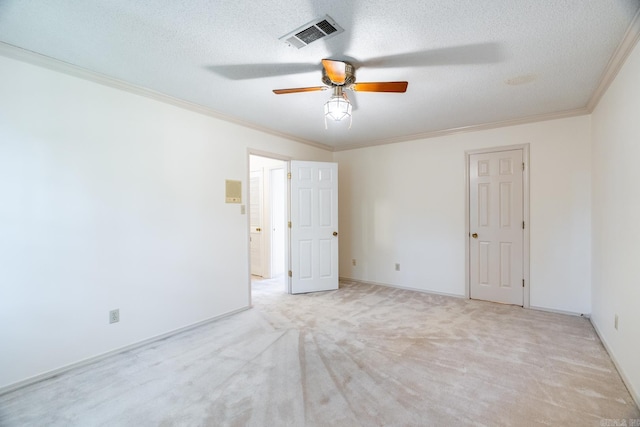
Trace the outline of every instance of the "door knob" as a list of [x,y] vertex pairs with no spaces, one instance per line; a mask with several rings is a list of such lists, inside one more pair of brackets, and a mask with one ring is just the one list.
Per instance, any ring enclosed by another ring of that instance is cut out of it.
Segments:
[[472,236],[473,238],[477,239],[478,238],[478,234],[477,233],[473,233]]
[[338,232],[334,231],[333,234],[333,236],[338,236]]
[[261,231],[261,228],[256,228],[256,231],[259,232]]

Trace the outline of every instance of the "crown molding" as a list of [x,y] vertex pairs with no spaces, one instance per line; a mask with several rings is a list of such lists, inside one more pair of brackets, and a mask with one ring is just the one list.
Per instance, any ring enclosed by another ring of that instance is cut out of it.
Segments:
[[623,38],[608,62],[599,84],[585,107],[561,112],[537,115],[516,119],[447,129],[368,142],[363,144],[353,144],[333,148],[334,152],[350,150],[369,147],[445,136],[462,133],[479,131],[524,124],[572,117],[591,114],[596,107],[600,100],[615,78],[631,53],[640,40],[640,8],[636,13]]
[[587,104],[587,108],[590,114],[594,110],[605,93],[615,78],[640,39],[640,8],[636,13],[625,35],[610,59],[601,78],[600,82],[598,86]]
[[111,77],[59,60],[0,41],[0,55],[82,79],[161,102],[187,110],[268,134],[328,151],[334,151],[331,146],[280,132],[226,115],[204,106],[186,101]]
[[500,128],[533,123],[580,116],[589,114],[591,112],[585,107],[581,108],[559,112],[542,114],[520,118],[481,124],[460,127],[403,136],[369,142],[365,144],[356,144],[343,146],[334,148],[334,152],[365,148],[369,147],[434,138],[447,136],[457,134]]
[[5,43],[0,42],[0,55],[18,60],[131,93],[148,98],[264,133],[324,150],[336,152],[445,136],[551,120],[573,117],[592,113],[602,97],[615,78],[640,39],[640,10],[638,10],[618,47],[608,62],[599,84],[585,107],[560,112],[536,115],[527,117],[428,132],[335,147],[325,144],[309,140],[244,121],[218,112],[210,108],[176,98],[138,86],[40,54]]

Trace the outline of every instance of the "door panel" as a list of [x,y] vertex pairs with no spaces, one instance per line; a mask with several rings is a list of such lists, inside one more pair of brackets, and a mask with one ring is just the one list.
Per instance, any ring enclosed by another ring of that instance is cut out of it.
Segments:
[[291,293],[300,293],[329,290],[338,289],[338,207],[337,188],[338,182],[337,163],[291,161]]
[[470,298],[479,299],[511,304],[522,305],[524,294],[522,285],[523,275],[523,182],[522,165],[523,153],[521,149],[469,155],[469,172],[470,262]]

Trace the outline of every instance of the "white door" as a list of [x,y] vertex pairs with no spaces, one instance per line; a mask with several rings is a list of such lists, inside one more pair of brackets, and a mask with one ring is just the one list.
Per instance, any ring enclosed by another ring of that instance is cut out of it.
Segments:
[[523,236],[523,151],[519,149],[512,150],[469,155],[469,178],[470,256],[470,298],[523,306]]
[[291,218],[290,250],[291,258],[291,294],[338,289],[338,173],[337,163],[291,161],[291,192],[290,196]]
[[250,224],[250,257],[251,275],[264,276],[264,261],[263,250],[264,246],[263,239],[263,184],[263,170],[255,170],[250,172],[249,204]]

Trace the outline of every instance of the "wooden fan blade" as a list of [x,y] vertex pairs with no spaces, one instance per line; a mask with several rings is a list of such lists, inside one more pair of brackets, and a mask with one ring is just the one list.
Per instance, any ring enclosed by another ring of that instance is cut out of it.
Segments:
[[403,81],[399,81],[397,82],[374,82],[356,83],[351,86],[351,89],[362,92],[388,92],[401,93],[405,93],[409,82]]
[[295,93],[304,92],[321,91],[327,89],[327,87],[325,86],[319,86],[315,87],[311,87],[295,88],[281,89],[277,89],[272,91],[276,94],[284,94]]
[[332,60],[328,59],[323,59],[322,63],[327,75],[332,82],[339,85],[344,83],[346,78],[346,64],[341,61]]

